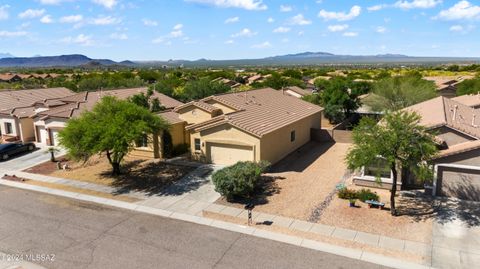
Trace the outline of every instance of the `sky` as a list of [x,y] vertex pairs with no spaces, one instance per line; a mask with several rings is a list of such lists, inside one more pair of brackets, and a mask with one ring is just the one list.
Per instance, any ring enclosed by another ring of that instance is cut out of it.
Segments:
[[257,58],[309,51],[351,55],[402,54],[413,56],[465,56],[480,57],[480,0],[270,0],[20,0],[0,0],[0,53],[9,53],[15,56],[28,57],[38,55],[83,54],[92,58],[105,58],[117,60],[219,59],[234,59]]

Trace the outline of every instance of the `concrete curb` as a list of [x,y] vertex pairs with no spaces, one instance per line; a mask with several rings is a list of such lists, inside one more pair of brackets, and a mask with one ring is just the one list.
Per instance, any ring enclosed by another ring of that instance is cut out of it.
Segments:
[[0,185],[45,193],[88,202],[92,202],[100,204],[149,214],[208,226],[262,238],[324,252],[381,265],[393,268],[404,269],[431,269],[432,267],[400,260],[360,250],[342,247],[321,242],[305,239],[299,237],[282,234],[251,227],[231,223],[212,219],[159,209],[141,205],[124,202],[82,194],[65,191],[57,190],[39,186],[29,185],[24,183],[11,181],[0,179]]

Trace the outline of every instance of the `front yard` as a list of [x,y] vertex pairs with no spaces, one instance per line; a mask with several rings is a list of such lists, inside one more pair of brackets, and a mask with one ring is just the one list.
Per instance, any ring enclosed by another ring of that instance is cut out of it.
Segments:
[[[273,167],[272,172],[266,175],[271,179],[265,192],[255,198],[255,211],[344,228],[370,233],[394,237],[400,239],[429,243],[431,239],[432,222],[433,216],[431,204],[429,199],[397,197],[397,208],[403,215],[396,217],[391,216],[389,210],[389,190],[371,189],[379,194],[380,200],[386,204],[385,209],[381,210],[376,208],[369,209],[367,205],[357,200],[357,207],[350,208],[347,200],[340,200],[336,194],[336,185],[345,181],[349,188],[359,188],[348,184],[349,174],[344,159],[351,144],[331,144],[311,142],[289,156]],[[244,203],[230,203],[221,197],[216,203],[233,207],[244,208]]]
[[136,157],[126,157],[122,164],[122,174],[118,176],[111,176],[112,169],[105,156],[96,156],[85,163],[68,160],[64,158],[58,158],[62,163],[67,162],[69,169],[65,170],[59,170],[56,163],[46,162],[26,170],[26,172],[41,174],[56,177],[98,184],[118,188],[120,192],[137,191],[141,191],[154,195],[195,169],[191,167],[163,163],[157,160],[140,159]]

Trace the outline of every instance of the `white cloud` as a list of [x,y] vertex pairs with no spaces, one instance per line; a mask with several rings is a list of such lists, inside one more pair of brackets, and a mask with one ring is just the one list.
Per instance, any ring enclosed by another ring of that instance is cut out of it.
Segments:
[[386,27],[380,26],[378,26],[375,31],[378,33],[382,33],[380,34],[386,33],[387,30]]
[[275,29],[272,31],[275,33],[288,33],[291,29],[292,28],[284,27],[279,27]]
[[8,8],[11,6],[8,5],[2,5],[4,6],[0,6],[0,20],[5,20],[9,18]]
[[445,20],[463,20],[480,19],[480,6],[477,6],[473,5],[468,1],[463,0],[459,2],[450,8],[446,10],[442,10],[435,18]]
[[183,24],[176,24],[176,25],[172,27],[172,31],[167,35],[162,36],[152,40],[152,43],[156,44],[160,44],[171,45],[173,39],[177,39],[178,38],[183,37],[184,42],[185,44],[190,43],[188,44],[198,43],[195,41],[189,41],[189,37],[184,36],[183,30]]
[[182,37],[184,35],[182,30],[175,30],[171,32],[170,35],[171,37],[175,38]]
[[357,37],[358,35],[358,33],[354,32],[347,32],[343,33],[343,36],[348,37]]
[[270,42],[267,41],[259,44],[257,44],[253,45],[252,48],[260,49],[271,48],[272,46]]
[[356,5],[350,9],[349,13],[341,12],[330,12],[325,10],[321,10],[318,15],[319,17],[324,19],[325,20],[329,20],[346,21],[351,20],[357,17],[361,14],[361,7]]
[[263,4],[263,0],[184,0],[188,2],[198,3],[202,4],[215,6],[223,8],[237,8],[249,10],[265,10],[268,8],[267,5]]
[[308,20],[305,18],[304,18],[303,14],[299,14],[289,19],[288,24],[293,25],[308,25],[312,23],[312,21]]
[[293,10],[294,9],[290,6],[286,5],[280,5],[280,12],[289,12]]
[[273,23],[275,20],[271,17],[270,16],[267,20],[268,23]]
[[53,20],[50,15],[47,15],[43,16],[40,20],[41,23],[48,24],[53,23]]
[[120,23],[122,21],[118,18],[117,18],[110,16],[104,16],[102,17],[98,17],[91,20],[91,24],[96,25],[111,25]]
[[234,40],[228,40],[223,43],[227,44],[231,45],[229,44],[234,44],[235,43]]
[[450,31],[455,32],[462,32],[464,30],[463,26],[459,25],[454,25],[450,27]]
[[173,30],[181,30],[183,28],[183,24],[176,24],[173,28]]
[[22,19],[30,19],[40,17],[45,14],[45,9],[28,9],[18,14],[18,17]]
[[374,11],[378,11],[388,7],[388,5],[384,4],[378,4],[380,5],[376,5],[368,7],[367,10],[372,12]]
[[92,0],[93,3],[104,6],[106,8],[110,9],[114,7],[117,3],[117,0]]
[[59,19],[59,22],[64,23],[77,23],[83,20],[83,16],[81,15],[70,15],[68,16],[64,16]]
[[395,7],[403,9],[413,9],[417,8],[426,9],[435,7],[443,2],[441,1],[443,0],[417,0],[409,1],[401,0],[403,1],[398,1],[394,4],[394,8]]
[[344,30],[348,29],[349,25],[345,24],[341,25],[331,25],[327,27],[330,32],[337,32],[346,31]]
[[239,22],[239,17],[230,17],[232,18],[227,18],[224,23],[227,24]]
[[234,38],[243,37],[251,37],[257,35],[257,32],[253,32],[253,31],[247,28],[242,29],[240,32],[239,32],[232,35],[230,36]]
[[13,32],[9,31],[0,31],[0,37],[13,37],[26,36],[27,34],[27,32],[23,31],[17,31]]
[[94,44],[94,42],[91,36],[87,36],[83,34],[79,34],[78,36],[74,37],[67,37],[62,39],[61,42],[71,44],[77,44],[83,46],[90,46]]
[[110,36],[111,39],[120,40],[126,40],[128,39],[128,35],[124,33],[112,33]]
[[143,19],[142,21],[145,26],[149,26],[153,27],[158,26],[158,22],[154,20],[147,19]]

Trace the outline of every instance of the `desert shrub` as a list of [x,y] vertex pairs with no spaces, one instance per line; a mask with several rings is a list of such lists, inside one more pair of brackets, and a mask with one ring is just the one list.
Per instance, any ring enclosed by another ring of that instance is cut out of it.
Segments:
[[212,180],[215,186],[215,190],[225,197],[229,200],[237,198],[250,198],[258,184],[261,178],[261,176],[268,168],[269,164],[266,162],[254,163],[256,162],[239,162],[235,164],[217,171],[212,176]]
[[188,144],[179,144],[174,146],[173,149],[172,155],[174,156],[178,156],[188,152],[190,147]]
[[373,192],[369,189],[362,189],[359,191],[357,191],[357,197],[360,201],[364,202],[368,200],[380,201],[379,200],[379,196],[374,192]]
[[338,196],[340,199],[344,199],[348,200],[353,199],[357,199],[357,192],[354,190],[353,190],[346,188],[341,188],[338,192]]

